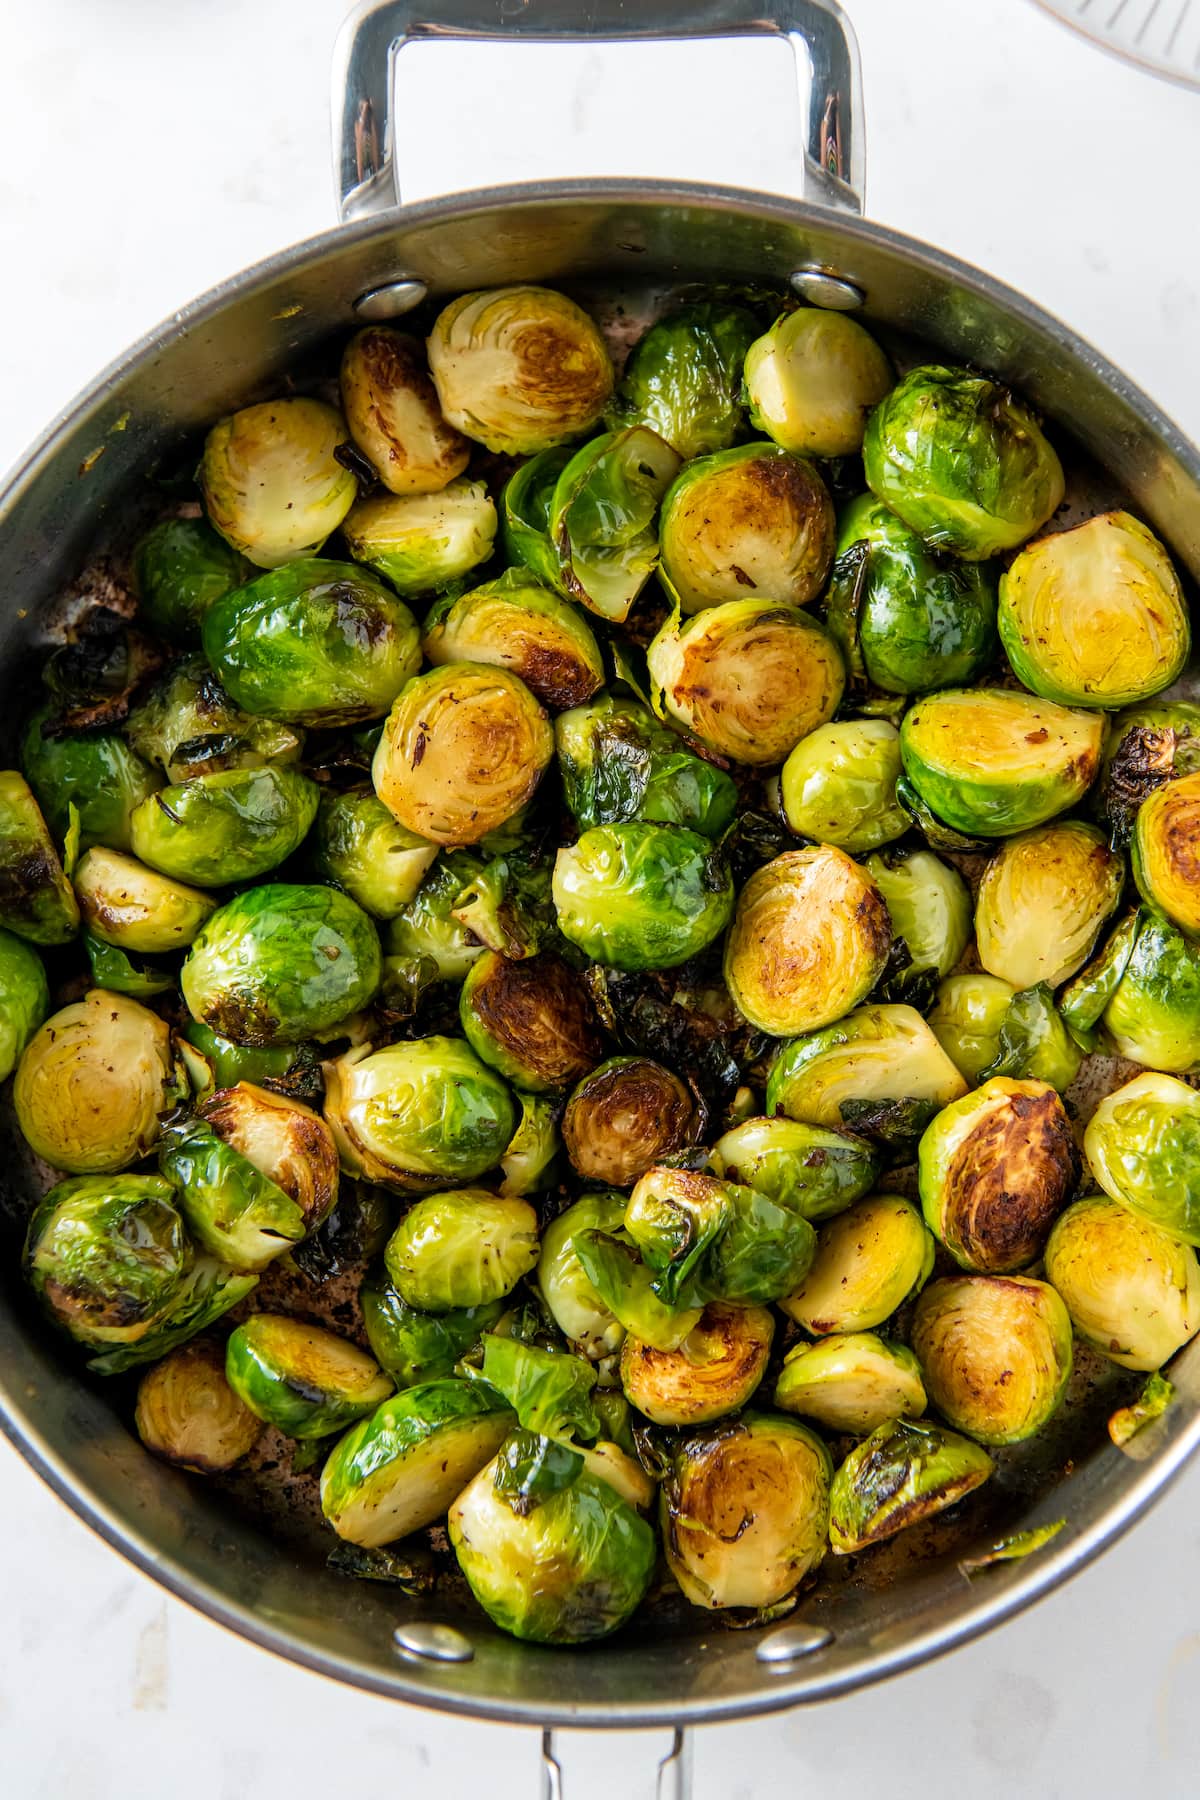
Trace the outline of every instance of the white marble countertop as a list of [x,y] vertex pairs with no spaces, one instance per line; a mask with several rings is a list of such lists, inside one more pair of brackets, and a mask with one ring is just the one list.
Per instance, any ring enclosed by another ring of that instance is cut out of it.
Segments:
[[[0,82],[0,340],[5,346],[0,465],[8,463],[102,363],[200,289],[333,220],[326,123],[329,51],[340,8],[329,0],[7,1]],[[848,0],[864,51],[870,214],[989,268],[1074,324],[1146,388],[1195,437],[1200,435],[1200,253],[1192,193],[1200,150],[1200,96],[1155,82],[1096,53],[1021,0]],[[270,1800],[327,1785],[347,1794],[531,1796],[537,1779],[533,1734],[455,1721],[342,1689],[237,1641],[164,1594],[108,1551],[0,1443],[0,1792],[12,1800]],[[1194,1797],[1200,1789],[1200,1466],[1103,1562],[1035,1610],[943,1663],[848,1700],[699,1735],[697,1800],[752,1800],[778,1782],[800,1797],[945,1796]],[[649,59],[613,80],[611,59],[585,55],[541,92],[524,53],[433,51],[405,94],[404,156],[411,196],[545,172],[693,174],[787,189],[788,75],[773,53],[741,49],[717,65],[702,51],[676,51],[668,70]],[[657,1734],[571,1744],[567,1799],[648,1797]]]

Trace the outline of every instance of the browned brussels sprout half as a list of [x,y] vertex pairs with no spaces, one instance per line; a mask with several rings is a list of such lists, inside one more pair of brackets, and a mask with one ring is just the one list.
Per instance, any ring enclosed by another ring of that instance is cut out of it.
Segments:
[[930,1400],[951,1425],[987,1445],[1012,1444],[1033,1436],[1044,1426],[1062,1401],[1072,1369],[1072,1328],[1067,1309],[1054,1289],[1043,1282],[1018,1276],[980,1276],[940,1279],[928,1285],[918,1301],[912,1329],[912,1346],[922,1367]]
[[785,1313],[814,1336],[863,1332],[881,1324],[922,1288],[933,1267],[935,1246],[915,1207],[901,1196],[883,1194],[864,1199],[825,1223],[818,1234],[814,1262],[799,1287],[780,1302]]
[[37,944],[53,945],[67,942],[79,928],[79,908],[37,803],[26,781],[18,772],[0,772],[0,925]]
[[650,1059],[625,1056],[608,1059],[586,1075],[570,1096],[562,1123],[564,1144],[573,1167],[583,1178],[617,1188],[629,1188],[648,1168],[699,1140],[705,1117],[694,1096],[676,1074]]
[[716,1420],[746,1405],[765,1374],[774,1328],[773,1316],[759,1305],[740,1306],[714,1301],[706,1306],[699,1320],[675,1351],[660,1351],[631,1333],[626,1337],[621,1354],[621,1380],[628,1401],[654,1423],[668,1425],[690,1425]]
[[941,1427],[906,1419],[883,1424],[851,1452],[834,1476],[831,1495],[830,1540],[834,1555],[855,1554],[955,1504],[989,1478],[995,1468],[991,1458],[977,1445]]
[[596,639],[581,615],[567,601],[536,582],[526,571],[512,568],[494,580],[461,595],[451,595],[435,604],[425,622],[422,645],[426,658],[435,665],[469,662],[505,667],[517,675],[545,706],[557,710],[581,705],[602,686],[605,669]]
[[1200,937],[1200,773],[1166,783],[1148,796],[1142,804],[1136,818],[1132,840],[1133,869],[1138,888],[1147,903],[1158,908],[1176,926],[1193,937]]
[[286,1194],[299,1211],[306,1235],[322,1223],[332,1212],[338,1197],[338,1153],[331,1129],[320,1115],[301,1103],[243,1080],[210,1094],[198,1103],[196,1110],[220,1138]]
[[158,1457],[196,1474],[226,1473],[254,1449],[264,1429],[263,1423],[232,1390],[225,1376],[225,1349],[214,1340],[200,1339],[177,1349],[142,1375],[137,1394],[135,1425],[143,1444]]
[[1124,881],[1124,860],[1111,850],[1098,829],[1076,819],[1042,825],[1007,841],[986,867],[978,889],[975,921],[979,958],[985,969],[1021,990],[1044,982],[1053,989],[1075,974],[1088,958],[1105,922],[1117,907]]
[[199,479],[209,521],[228,543],[259,568],[272,569],[298,558],[313,556],[343,520],[356,495],[356,480],[334,454],[347,438],[343,420],[334,408],[311,398],[293,396],[248,407],[217,423],[207,435]]
[[586,989],[571,967],[551,952],[515,961],[489,951],[473,964],[460,992],[459,1013],[464,1034],[477,1054],[519,1088],[530,1093],[561,1094],[584,1077],[601,1057],[601,1042]]
[[470,454],[470,443],[444,420],[419,341],[394,328],[380,325],[365,327],[351,339],[344,352],[340,374],[343,406],[349,431],[389,492],[400,495],[421,495],[439,491],[466,468]]
[[1046,1278],[1062,1297],[1078,1335],[1113,1361],[1125,1367],[1150,1372],[1158,1369],[1200,1330],[1200,1263],[1193,1249],[1147,1219],[1105,1196],[1093,1195],[1077,1201],[1062,1214],[1052,1231],[1045,1253]]

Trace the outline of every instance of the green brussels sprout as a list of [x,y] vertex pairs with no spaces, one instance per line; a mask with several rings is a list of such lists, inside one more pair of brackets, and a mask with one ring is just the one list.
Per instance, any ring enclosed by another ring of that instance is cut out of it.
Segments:
[[729,448],[743,432],[744,416],[739,396],[744,359],[759,330],[754,317],[747,309],[715,300],[682,305],[656,321],[634,345],[608,415],[611,425],[643,425],[660,435],[684,460]]
[[459,1015],[464,1035],[478,1056],[519,1088],[531,1094],[563,1094],[592,1069],[601,1055],[601,1040],[587,990],[570,966],[551,952],[514,962],[489,950],[469,970],[459,996]]
[[[1116,1448],[1126,1450],[1137,1435],[1166,1414],[1175,1396],[1176,1390],[1171,1382],[1157,1372],[1149,1377],[1137,1399],[1128,1405],[1117,1409],[1108,1419],[1108,1432],[1110,1439]],[[1137,1446],[1130,1454],[1140,1456],[1141,1447]]]
[[227,1143],[203,1120],[185,1117],[165,1124],[159,1143],[160,1172],[178,1189],[178,1206],[197,1244],[218,1260],[239,1269],[259,1271],[306,1235],[307,1222],[301,1209],[279,1186]]
[[204,519],[180,517],[162,519],[143,534],[134,547],[131,560],[131,584],[138,599],[140,616],[156,634],[175,644],[188,645],[198,642],[202,621],[209,607],[248,578],[248,564]]
[[342,524],[342,534],[350,559],[375,570],[404,598],[451,589],[491,556],[497,531],[497,510],[483,482],[463,478],[433,494],[377,495],[357,501]]
[[850,670],[886,693],[907,695],[967,684],[986,666],[995,649],[997,579],[989,564],[965,563],[931,553],[919,535],[869,493],[852,501],[841,516],[834,568],[826,602],[829,629],[842,650]]
[[754,872],[740,894],[724,951],[725,984],[740,1012],[757,1028],[780,1037],[816,1030],[841,1018],[866,997],[886,965],[892,934],[883,898],[865,870],[837,847],[819,845],[781,855]]
[[65,943],[76,934],[79,924],[79,908],[40,809],[27,782],[18,772],[0,772],[0,926],[34,943],[48,946]]
[[704,1128],[704,1113],[679,1075],[647,1057],[619,1056],[604,1060],[580,1081],[571,1094],[562,1121],[563,1140],[572,1166],[584,1179],[619,1188],[628,1188],[652,1166],[697,1142]]
[[802,606],[822,592],[832,561],[836,528],[833,505],[823,482],[810,464],[773,444],[755,442],[687,462],[663,497],[659,528],[662,583],[686,615],[754,594],[769,600],[773,609]]
[[203,641],[206,655],[228,692],[245,712],[297,725],[327,728],[381,719],[420,664],[419,629],[409,609],[381,582],[358,564],[306,557],[263,575],[214,604],[204,620]]
[[963,370],[931,365],[912,369],[871,414],[862,451],[867,482],[874,494],[933,548],[948,551],[968,561],[980,561],[1021,544],[1046,523],[1062,501],[1065,487],[1061,463],[1029,409],[995,382]]
[[1093,1177],[1107,1194],[1133,1212],[1189,1244],[1200,1247],[1200,1093],[1170,1075],[1150,1072],[1137,1076],[1101,1100],[1084,1134],[1084,1152]]
[[263,1312],[255,1314],[234,1329],[226,1346],[226,1377],[231,1388],[251,1412],[286,1435],[300,1440],[324,1438],[373,1412],[393,1391],[393,1382],[368,1355],[331,1332],[289,1317]]
[[548,587],[557,587],[562,579],[559,554],[550,537],[551,506],[558,478],[573,456],[570,447],[553,447],[537,454],[518,468],[505,485],[501,498],[502,526],[502,545],[506,563],[528,568],[537,580]]
[[1042,983],[1055,988],[1079,970],[1090,955],[1103,926],[1117,906],[1124,882],[1124,860],[1110,849],[1098,829],[1077,819],[1041,825],[1004,843],[985,869],[977,893],[975,924],[979,955],[983,968],[1021,990]]
[[218,904],[210,894],[169,879],[123,853],[96,846],[84,854],[75,871],[74,888],[85,928],[92,937],[134,952],[154,954],[188,947]]
[[1144,922],[1144,916],[1140,911],[1126,914],[1085,968],[1063,989],[1059,999],[1060,1014],[1074,1040],[1089,1053],[1102,1047],[1104,1037],[1100,1021],[1123,976]]
[[919,1363],[910,1350],[869,1332],[828,1335],[812,1343],[798,1343],[786,1356],[774,1393],[775,1406],[812,1419],[830,1431],[864,1437],[892,1421],[923,1415],[927,1401]]
[[[477,1601],[496,1625],[525,1641],[558,1644],[582,1643],[606,1636],[624,1624],[644,1598],[655,1569],[657,1546],[654,1532],[609,1482],[582,1467],[583,1459],[570,1452],[579,1468],[566,1483],[543,1497],[507,1492],[501,1458],[485,1467],[449,1507],[449,1535],[465,1577]],[[531,1445],[548,1444],[529,1435]]]
[[1200,772],[1172,781],[1148,795],[1137,812],[1131,844],[1133,873],[1139,891],[1148,905],[1159,909],[1175,926],[1194,938],[1200,937],[1200,856],[1196,853],[1200,838]]
[[862,1007],[836,1023],[785,1044],[772,1065],[765,1094],[768,1115],[782,1113],[798,1122],[836,1129],[861,1130],[871,1126],[892,1107],[914,1110],[917,1134],[937,1110],[966,1092],[966,1082],[920,1014],[907,1005]]
[[551,1099],[520,1093],[521,1116],[513,1136],[500,1162],[502,1176],[499,1191],[503,1197],[520,1197],[541,1192],[552,1186],[556,1173],[560,1143],[557,1125],[557,1104]]
[[783,813],[792,832],[855,854],[871,851],[905,834],[911,822],[896,798],[896,782],[901,772],[898,730],[883,719],[866,718],[831,722],[809,733],[791,750],[779,778]]
[[180,975],[183,997],[193,1017],[238,1044],[269,1047],[297,1043],[340,1023],[369,1002],[380,984],[381,954],[373,921],[349,898],[330,888],[313,885],[265,884],[240,894],[217,909],[192,945]]
[[157,1457],[195,1474],[228,1473],[254,1449],[265,1427],[229,1386],[225,1373],[225,1348],[210,1339],[185,1344],[146,1371],[138,1385],[134,1425],[143,1444]]
[[39,954],[20,938],[0,929],[0,1081],[8,1080],[27,1046],[49,1011],[49,990],[45,969]]
[[1041,538],[1018,554],[1000,581],[998,622],[1001,641],[1017,678],[1035,694],[1067,706],[1115,709],[1146,701],[1176,680],[1189,661],[1190,629],[1186,602],[1168,555],[1152,532],[1126,512],[1101,514],[1072,529]]
[[365,910],[378,918],[393,919],[414,901],[438,853],[438,846],[421,838],[398,823],[372,789],[356,788],[345,793],[322,793],[316,817],[314,860],[318,874],[350,895]]
[[444,845],[475,844],[514,817],[533,794],[553,755],[554,738],[544,711],[525,684],[507,669],[476,663],[457,663],[434,669],[408,682],[390,710],[373,762],[373,780],[378,795],[401,824],[428,839]]
[[485,1305],[510,1293],[520,1279],[535,1266],[539,1254],[537,1214],[527,1202],[517,1197],[503,1198],[481,1188],[462,1188],[427,1196],[412,1206],[385,1246],[384,1261],[391,1284],[409,1305],[434,1314]]
[[183,1040],[198,1051],[208,1065],[211,1073],[211,1085],[217,1089],[227,1089],[240,1082],[262,1083],[267,1082],[283,1083],[293,1079],[304,1068],[309,1052],[290,1045],[273,1048],[240,1045],[222,1036],[200,1021],[190,1019],[184,1029]]
[[197,1101],[196,1112],[225,1144],[247,1161],[298,1209],[306,1234],[324,1223],[333,1210],[338,1198],[339,1172],[337,1148],[332,1131],[320,1115],[296,1099],[263,1089],[244,1078]]
[[1056,1222],[1045,1251],[1045,1276],[1063,1300],[1077,1334],[1116,1364],[1145,1372],[1156,1371],[1200,1330],[1200,1264],[1194,1250],[1163,1229],[1108,1198],[1092,1195],[1073,1203]]
[[922,699],[906,714],[901,726],[901,755],[908,780],[936,815],[953,829],[986,838],[1008,835],[1041,824],[1077,803],[1097,773],[1104,732],[1103,718],[1092,712],[1070,711],[1012,690],[982,688],[942,692]]
[[342,406],[351,437],[373,467],[384,487],[392,494],[421,496],[441,491],[469,464],[471,444],[443,419],[419,340],[393,327],[373,324],[355,333],[343,353],[340,372]]
[[440,981],[461,982],[475,961],[485,953],[485,945],[453,914],[458,898],[484,868],[484,862],[467,851],[455,851],[438,856],[414,897],[390,922],[387,940],[390,956],[408,961],[425,961],[434,972],[433,978]]
[[130,821],[135,808],[162,785],[160,774],[137,757],[118,733],[103,731],[58,734],[53,728],[52,708],[43,707],[32,716],[22,740],[20,763],[49,828],[59,841],[65,840],[71,824],[71,808],[78,814],[81,848],[99,843],[116,850],[130,849]]
[[672,1307],[714,1300],[767,1304],[791,1292],[807,1273],[816,1251],[816,1235],[811,1224],[799,1214],[751,1188],[694,1171],[670,1167],[655,1167],[643,1175],[632,1192],[625,1214],[625,1228],[656,1277],[655,1290]]
[[516,1120],[512,1097],[506,1084],[460,1040],[433,1035],[423,1039],[398,1042],[372,1053],[368,1046],[358,1046],[326,1068],[326,1118],[335,1135],[345,1170],[404,1193],[468,1182],[495,1168],[512,1138]]
[[594,962],[629,971],[675,967],[701,951],[723,933],[733,911],[733,885],[727,869],[711,842],[697,833],[677,827],[632,821],[591,828],[574,845],[560,849],[554,865],[553,896],[560,932]]
[[579,1231],[577,1221],[571,1221],[577,1233],[569,1240],[582,1272],[601,1303],[620,1328],[616,1343],[624,1343],[624,1333],[632,1333],[640,1343],[661,1352],[676,1352],[700,1324],[703,1310],[699,1305],[683,1308],[670,1307],[657,1295],[653,1273],[642,1261],[621,1227],[619,1236],[590,1226]]
[[[223,539],[258,568],[273,569],[296,559],[314,556],[348,513],[356,494],[356,479],[335,456],[346,437],[345,424],[336,409],[308,397],[288,397],[250,406],[216,423],[206,437],[199,478],[207,518]],[[218,601],[211,602],[202,625]]]
[[681,739],[638,703],[604,693],[586,705],[561,714],[555,722],[556,747],[566,803],[582,833],[600,825],[636,820],[682,826],[716,840],[733,821],[738,805],[737,786],[728,774],[686,749]]
[[962,1268],[986,1274],[1007,1274],[1029,1266],[1041,1255],[1052,1224],[1076,1185],[1080,1168],[1070,1123],[1058,1094],[1047,1083],[997,1077],[942,1110],[925,1131],[919,1146],[919,1189],[926,1224]]
[[681,466],[678,454],[653,431],[639,426],[600,435],[579,449],[560,473],[551,501],[549,534],[559,559],[558,583],[570,597],[601,617],[616,623],[623,622],[658,563],[659,545],[655,524],[660,500]]
[[316,815],[320,792],[315,784],[293,767],[268,766],[228,770],[197,777],[158,791],[135,809],[131,823],[132,847],[137,858],[151,869],[201,887],[217,887],[255,879],[272,871],[301,845]]
[[504,832],[491,834],[482,847],[489,850],[486,861],[478,862],[452,904],[453,918],[484,946],[514,961],[533,956],[555,937],[552,891],[552,864],[537,841],[522,842],[519,836],[501,848]]
[[168,1025],[144,1007],[117,993],[95,990],[50,1016],[28,1043],[18,1066],[13,1095],[18,1124],[31,1149],[54,1167],[76,1174],[106,1174],[126,1168],[150,1152],[159,1135],[159,1117],[179,1094]]
[[660,1520],[667,1563],[689,1602],[713,1611],[733,1607],[759,1610],[779,1605],[820,1562],[826,1552],[832,1463],[827,1448],[815,1434],[794,1420],[752,1412],[714,1430],[685,1439],[672,1455],[660,1493]]
[[594,1440],[601,1432],[601,1421],[591,1402],[598,1375],[589,1362],[577,1355],[538,1348],[511,1337],[489,1334],[484,1339],[483,1378],[511,1403],[522,1430],[550,1438]]
[[880,1168],[880,1156],[866,1141],[785,1118],[751,1118],[726,1131],[710,1152],[711,1165],[719,1177],[751,1188],[814,1224],[840,1213],[871,1190]]
[[1200,773],[1200,706],[1179,701],[1140,706],[1121,712],[1112,720],[1103,756],[1097,799],[1098,814],[1110,829],[1114,845],[1128,842],[1136,815],[1146,797],[1168,781]]
[[358,1294],[365,1331],[374,1357],[401,1389],[450,1377],[459,1361],[477,1348],[484,1333],[492,1329],[501,1315],[504,1303],[499,1299],[477,1307],[461,1308],[438,1314],[423,1312],[408,1305],[381,1270],[365,1277]]
[[[96,988],[124,994],[136,999],[147,999],[174,989],[177,983],[174,971],[140,959],[136,962],[121,949],[85,932],[83,942],[91,973],[91,985]],[[188,1067],[186,1054],[180,1053]]]
[[160,1359],[208,1329],[250,1295],[258,1285],[259,1274],[235,1270],[206,1255],[196,1256],[176,1297],[163,1316],[148,1329],[144,1336],[131,1343],[118,1343],[90,1357],[86,1366],[95,1373],[112,1376]]
[[918,1299],[911,1335],[912,1347],[922,1367],[929,1399],[951,1425],[990,1447],[1015,1443],[1035,1435],[1045,1425],[1063,1400],[1072,1367],[1072,1329],[1067,1310],[1057,1292],[1044,1282],[1020,1276],[972,1275],[934,1280]]
[[626,1202],[624,1194],[603,1192],[586,1194],[547,1224],[543,1230],[536,1279],[545,1307],[574,1350],[593,1361],[600,1361],[619,1350],[625,1331],[586,1274],[573,1241],[587,1231],[610,1235],[622,1229]]
[[1010,984],[993,976],[972,972],[948,977],[940,984],[936,1003],[928,1018],[928,1024],[949,1059],[969,1083],[976,1083],[999,1054],[1000,1033],[1014,995]]
[[944,979],[962,958],[971,936],[971,901],[968,887],[957,870],[927,850],[877,853],[865,859],[865,867],[885,900],[892,928],[893,944],[902,939],[910,960],[900,972],[888,997],[900,998],[902,992],[915,986],[915,976],[932,974]]
[[660,717],[670,716],[715,753],[755,767],[781,763],[805,735],[831,719],[842,697],[845,675],[841,654],[828,632],[807,613],[765,597],[733,600],[707,606],[699,616],[682,622],[677,612],[668,618],[646,651],[653,704]]
[[991,1458],[980,1446],[941,1427],[902,1419],[884,1423],[850,1453],[834,1475],[831,1492],[830,1541],[834,1555],[855,1554],[953,1505],[987,1480],[995,1468]]
[[523,569],[510,569],[494,580],[461,595],[448,595],[435,604],[425,622],[422,645],[426,658],[436,666],[466,662],[504,667],[517,675],[544,706],[558,710],[585,703],[603,684],[604,668],[596,638],[580,614],[564,599],[539,584]]
[[123,729],[128,742],[147,763],[159,765],[172,783],[222,768],[255,767],[264,762],[295,763],[304,748],[303,734],[287,725],[243,712],[233,704],[201,654],[185,656],[169,665],[129,714]]
[[815,1336],[871,1331],[921,1290],[932,1271],[936,1247],[916,1208],[901,1196],[884,1194],[865,1199],[823,1224],[817,1235],[816,1253],[810,1269],[800,1286],[780,1302],[783,1312]]
[[774,1332],[774,1318],[762,1306],[710,1301],[676,1350],[664,1351],[629,1331],[621,1350],[621,1383],[629,1403],[657,1425],[689,1426],[710,1422],[742,1408],[749,1400],[765,1374]]
[[1071,1086],[1081,1067],[1083,1053],[1055,1005],[1050,987],[1041,984],[1012,995],[1000,1021],[994,1056],[977,1078],[983,1081],[999,1076],[1030,1078],[1050,1085],[1061,1093]]
[[[1200,1071],[1200,946],[1153,913],[1139,913],[1135,936],[1126,957],[1122,945],[1118,951],[1119,972],[1103,1010],[1103,1027],[1119,1054],[1148,1067],[1179,1075]],[[1083,984],[1089,972],[1085,969],[1077,980]]]
[[169,1182],[156,1176],[86,1175],[60,1182],[45,1195],[30,1219],[24,1253],[26,1278],[58,1327],[89,1348],[136,1343],[163,1316],[179,1292],[194,1256]]
[[887,357],[867,331],[844,313],[805,307],[783,315],[749,347],[745,360],[745,384],[752,424],[789,452],[825,458],[850,456],[861,450],[868,413],[887,395],[895,380]]

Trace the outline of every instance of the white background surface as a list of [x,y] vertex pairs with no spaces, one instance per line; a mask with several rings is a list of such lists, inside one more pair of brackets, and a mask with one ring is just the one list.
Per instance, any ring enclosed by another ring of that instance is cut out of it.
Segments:
[[[326,125],[328,57],[341,6],[332,0],[4,0],[0,71],[0,465],[7,464],[102,363],[200,289],[333,220]],[[1200,243],[1195,224],[1200,98],[1122,69],[1019,0],[849,0],[863,49],[868,121],[868,212],[989,268],[1070,320],[1200,438]],[[240,1643],[173,1601],[101,1546],[0,1443],[0,1791],[7,1800],[266,1800],[314,1792],[532,1800],[537,1750],[530,1733],[456,1722],[343,1690]],[[1068,1589],[950,1661],[843,1702],[698,1736],[697,1800],[750,1800],[770,1789],[828,1800],[956,1796],[1196,1797],[1200,1787],[1200,1468],[1193,1470],[1141,1528]],[[771,52],[745,50],[614,61],[581,55],[550,80],[518,50],[468,56],[432,49],[407,87],[402,145],[411,196],[521,176],[569,172],[707,175],[786,190],[795,128],[787,109],[790,77]],[[654,1737],[569,1741],[567,1800],[647,1800]]]

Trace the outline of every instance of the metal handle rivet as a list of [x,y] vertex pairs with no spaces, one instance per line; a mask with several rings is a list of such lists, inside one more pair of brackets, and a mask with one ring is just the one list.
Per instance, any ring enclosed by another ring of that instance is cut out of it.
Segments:
[[354,309],[364,320],[377,321],[399,317],[415,308],[427,297],[428,289],[425,283],[415,278],[400,278],[394,281],[366,291],[353,302]]
[[474,1649],[470,1641],[462,1632],[451,1626],[439,1623],[418,1622],[397,1626],[392,1636],[397,1650],[409,1660],[451,1663],[464,1663],[473,1659]]
[[866,298],[864,291],[852,282],[821,268],[812,267],[795,270],[790,278],[791,285],[800,296],[812,305],[834,311],[851,311],[861,308]]
[[758,1662],[772,1666],[786,1665],[828,1647],[834,1640],[834,1634],[826,1627],[808,1624],[795,1624],[773,1631],[758,1644],[755,1655]]

